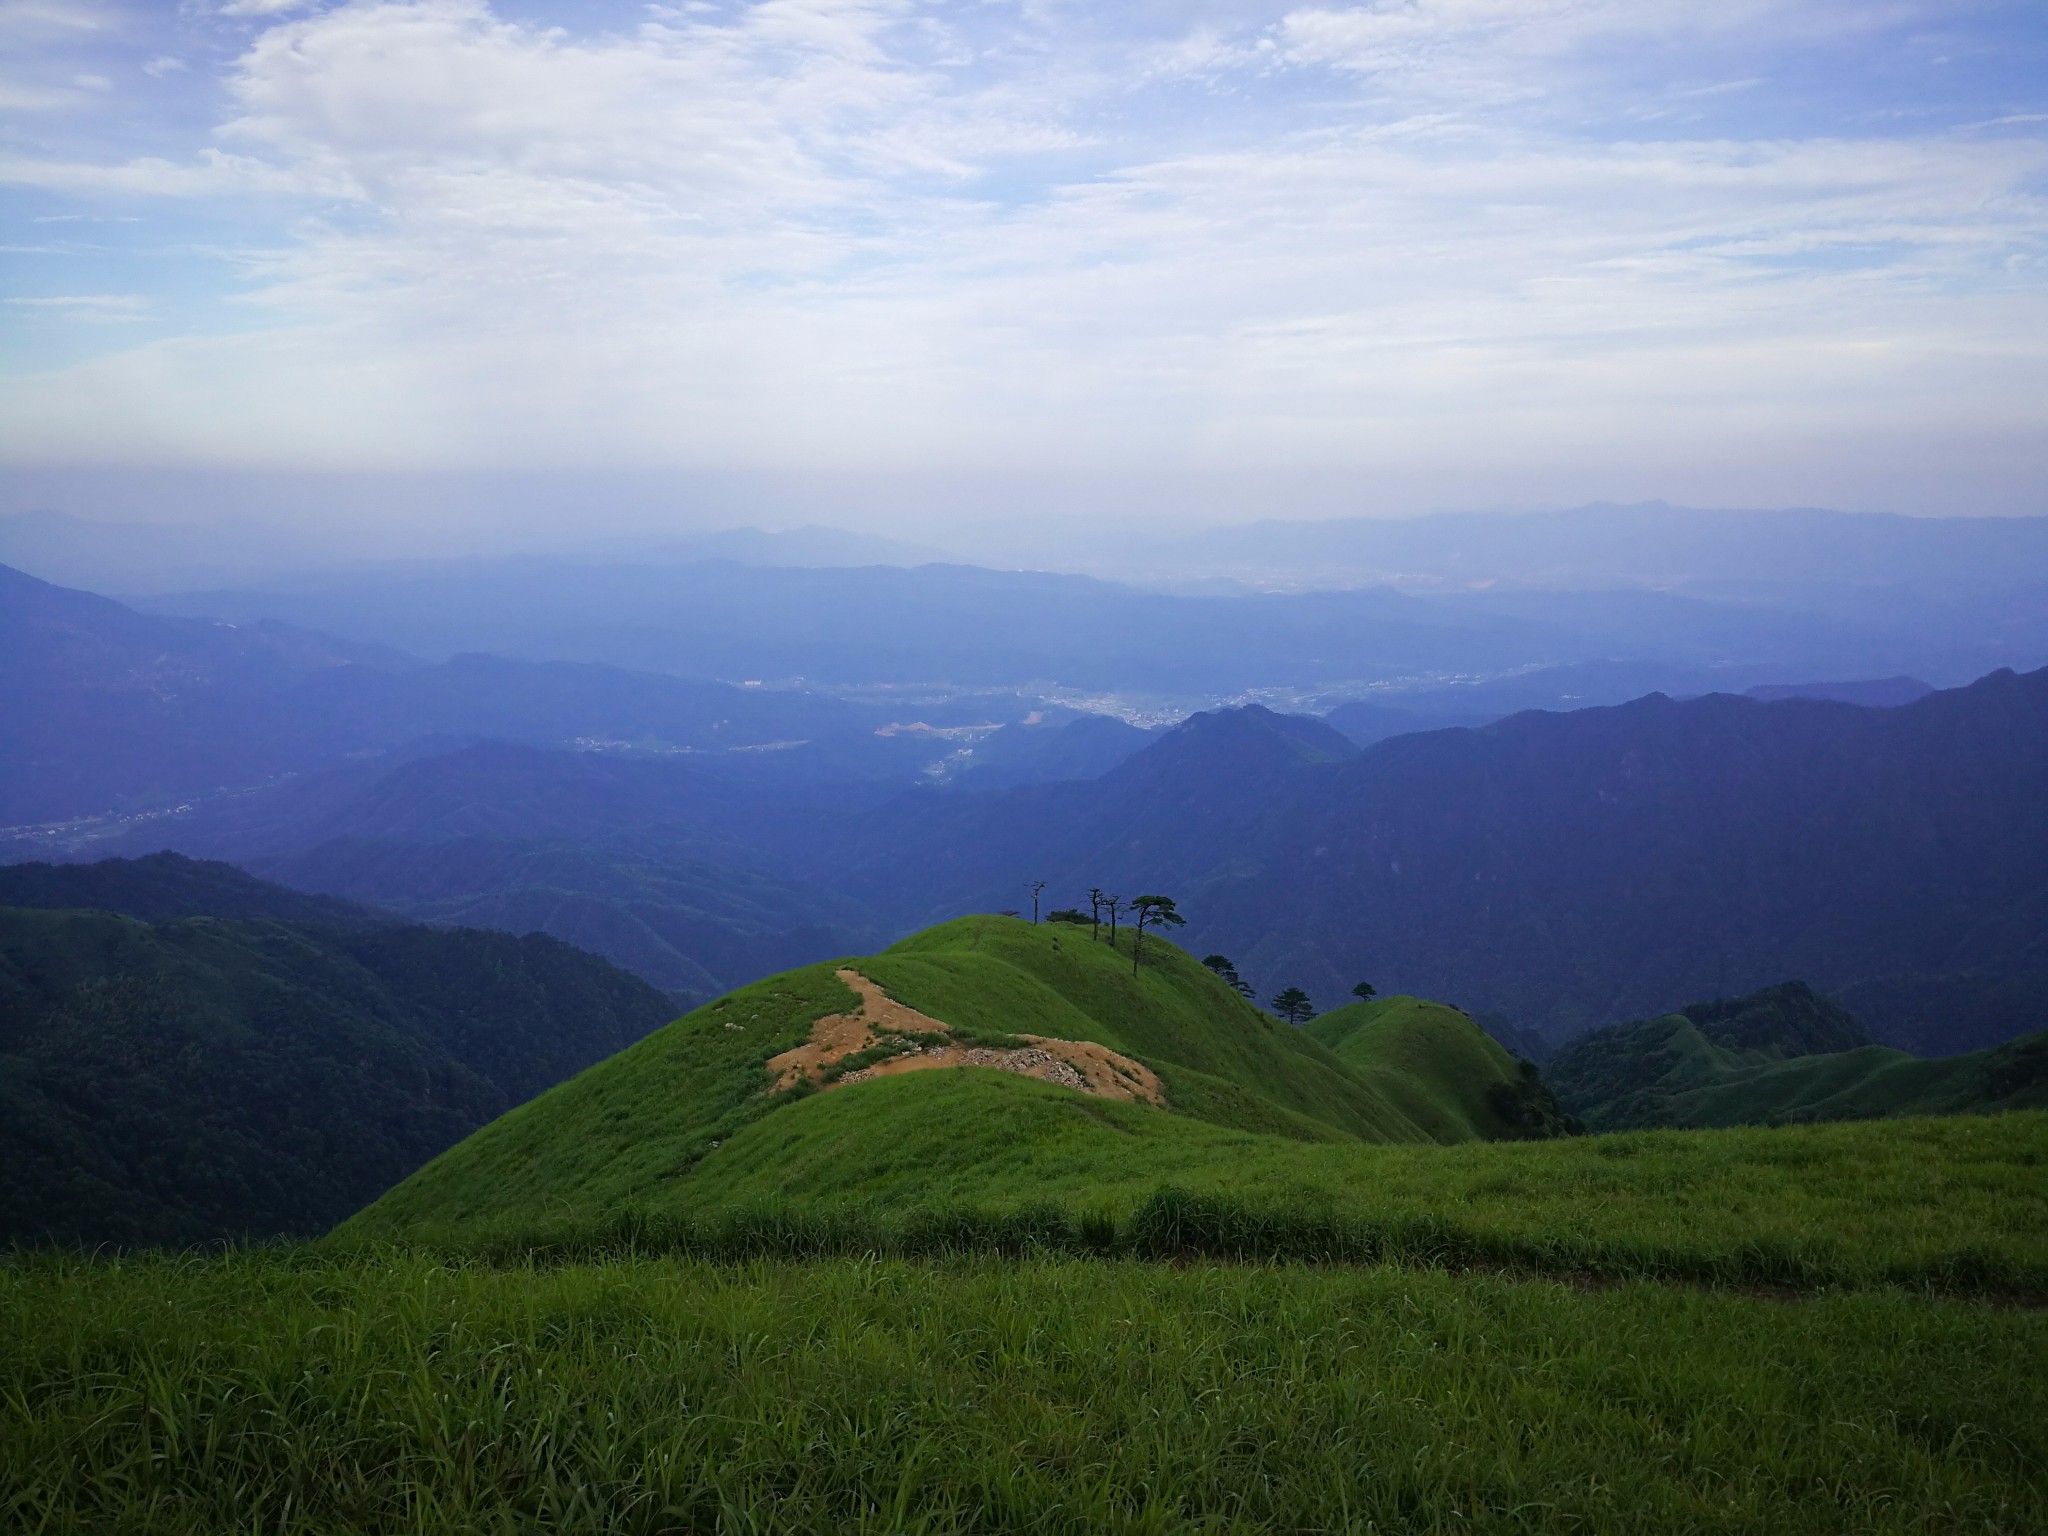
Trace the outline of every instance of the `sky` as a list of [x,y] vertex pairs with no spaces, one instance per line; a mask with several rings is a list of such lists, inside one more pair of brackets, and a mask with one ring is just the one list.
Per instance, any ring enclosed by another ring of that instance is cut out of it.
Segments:
[[525,516],[603,521],[592,501],[719,522],[808,518],[916,532],[975,516],[1377,514],[1638,499],[1947,513],[2048,513],[2048,13],[2044,0],[1122,0],[693,0],[661,5],[549,0],[0,0],[0,485],[12,505],[145,506],[169,493],[277,505],[284,485],[318,518],[376,517],[462,484],[475,504],[533,500]]

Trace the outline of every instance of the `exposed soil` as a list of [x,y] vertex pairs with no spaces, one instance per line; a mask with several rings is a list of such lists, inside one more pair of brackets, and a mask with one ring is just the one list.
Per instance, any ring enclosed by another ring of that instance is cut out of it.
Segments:
[[[1098,1043],[1022,1035],[1024,1047],[1004,1048],[966,1044],[952,1039],[952,1027],[889,998],[877,984],[848,967],[835,974],[862,999],[859,1011],[825,1016],[814,1023],[809,1041],[769,1060],[777,1090],[787,1089],[806,1076],[828,1089],[887,1075],[945,1067],[979,1066],[1026,1075],[1096,1096],[1165,1106],[1165,1098],[1158,1078],[1149,1068]],[[828,1068],[857,1054],[905,1036],[937,1036],[949,1038],[906,1046],[903,1053],[825,1081]]]

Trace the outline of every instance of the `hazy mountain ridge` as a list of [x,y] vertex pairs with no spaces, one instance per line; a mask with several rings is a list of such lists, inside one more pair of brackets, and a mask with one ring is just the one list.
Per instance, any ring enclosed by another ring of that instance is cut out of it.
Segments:
[[888,758],[890,746],[874,736],[874,712],[817,696],[626,672],[600,666],[464,655],[436,664],[266,621],[248,626],[141,614],[104,598],[54,587],[0,568],[0,701],[15,728],[0,738],[0,824],[55,820],[257,784],[269,778],[432,737],[480,737],[563,745],[575,740],[708,754],[796,739],[845,737],[852,752]]
[[1893,588],[1854,588],[1826,603],[1805,603],[1794,583],[1730,595],[1604,582],[1573,589],[1457,586],[1428,597],[1361,580],[1341,589],[1204,596],[1149,590],[1088,576],[958,565],[808,569],[712,561],[671,565],[501,559],[431,564],[372,573],[329,573],[269,589],[205,591],[147,599],[152,611],[252,619],[272,614],[438,658],[475,650],[529,658],[601,662],[643,671],[842,686],[920,681],[960,687],[1046,685],[1215,697],[1248,688],[1360,686],[1624,659],[1721,672],[1719,686],[1742,687],[1786,677],[1910,671],[1953,682],[2002,665],[2035,666],[2048,659],[2048,618],[2014,592],[2048,585],[2048,562],[2021,553],[1937,612],[1914,598],[1910,571]]

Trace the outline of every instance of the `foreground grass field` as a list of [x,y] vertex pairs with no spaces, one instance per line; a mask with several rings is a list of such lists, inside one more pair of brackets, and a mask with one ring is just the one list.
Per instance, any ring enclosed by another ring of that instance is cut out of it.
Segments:
[[[964,1210],[1000,1218],[1054,1210],[1071,1246],[1115,1250],[1164,1189],[1184,1190],[1213,1233],[1189,1232],[1183,1250],[1229,1257],[1406,1261],[1507,1267],[1524,1271],[1809,1287],[1902,1284],[1959,1293],[2048,1295],[2048,1113],[1435,1146],[1318,1145],[1236,1131],[1001,1073],[965,1070],[885,1079],[806,1099],[756,1121],[699,1160],[659,1178],[643,1164],[648,1149],[622,1145],[615,1160],[592,1154],[604,1141],[536,1144],[534,1186],[556,1192],[509,1215],[498,1179],[517,1178],[518,1157],[468,1158],[486,1137],[466,1144],[338,1230],[336,1243],[397,1239],[459,1253],[514,1255],[536,1247],[598,1252],[626,1240],[710,1254],[907,1246],[893,1236]],[[589,1172],[583,1182],[554,1172],[555,1157]],[[492,1129],[510,1138],[520,1131],[516,1114]]]
[[2025,1532],[2048,1528],[2048,1330],[2038,1312],[1880,1292],[1790,1303],[1636,1283],[1596,1292],[1422,1272],[1053,1260],[857,1260],[717,1266],[660,1258],[542,1268],[445,1265],[399,1251],[339,1257],[298,1249],[207,1259],[23,1260],[0,1270],[0,1527],[27,1532],[437,1532],[1464,1531]]

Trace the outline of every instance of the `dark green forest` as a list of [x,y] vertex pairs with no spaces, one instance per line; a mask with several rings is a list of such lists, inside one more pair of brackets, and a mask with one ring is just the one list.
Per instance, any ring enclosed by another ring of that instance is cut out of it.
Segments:
[[659,1027],[672,1013],[663,994],[601,960],[544,936],[392,925],[361,927],[190,917],[152,923],[104,911],[0,909],[0,1230],[0,1241],[179,1245],[230,1237],[318,1234],[493,1117]]

